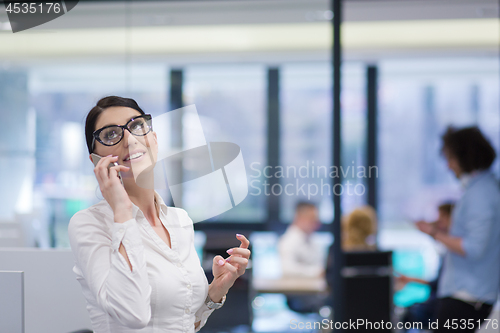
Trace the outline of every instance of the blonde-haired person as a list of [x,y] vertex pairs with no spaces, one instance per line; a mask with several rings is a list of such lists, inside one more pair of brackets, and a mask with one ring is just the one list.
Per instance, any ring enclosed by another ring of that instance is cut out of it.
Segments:
[[374,240],[377,229],[377,219],[375,210],[370,206],[363,206],[353,210],[349,215],[342,217],[342,231],[343,235],[342,240],[342,247],[344,251],[376,251],[376,245]]

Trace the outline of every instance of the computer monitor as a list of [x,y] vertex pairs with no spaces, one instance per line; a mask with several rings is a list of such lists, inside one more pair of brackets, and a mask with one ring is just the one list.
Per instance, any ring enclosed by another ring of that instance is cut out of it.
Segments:
[[[383,322],[387,323],[393,321],[393,293],[392,270],[392,251],[386,251],[384,252],[375,251],[371,252],[345,252],[345,266],[342,271],[342,275],[344,282],[344,290],[345,294],[344,311],[345,321],[356,321],[361,319],[369,323],[373,323],[377,324]],[[362,331],[367,332],[391,332],[392,330],[386,327],[375,327],[368,325],[363,327]]]

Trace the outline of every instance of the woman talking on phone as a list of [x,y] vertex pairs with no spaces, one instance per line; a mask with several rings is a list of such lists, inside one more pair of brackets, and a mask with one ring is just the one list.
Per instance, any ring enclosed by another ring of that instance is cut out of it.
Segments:
[[99,100],[87,116],[85,128],[86,141],[90,155],[101,157],[94,169],[104,200],[75,214],[70,221],[68,229],[70,242],[75,259],[74,271],[82,287],[93,328],[95,333],[122,333],[197,332],[206,322],[209,315],[224,303],[226,294],[237,278],[245,272],[250,254],[248,248],[249,242],[245,236],[237,234],[236,238],[241,242],[240,246],[227,250],[229,257],[215,256],[213,262],[213,282],[209,285],[195,250],[193,223],[185,210],[166,206],[160,196],[152,189],[143,188],[137,185],[133,174],[153,167],[158,149],[157,137],[151,126],[151,116],[144,113],[133,99],[110,96]]

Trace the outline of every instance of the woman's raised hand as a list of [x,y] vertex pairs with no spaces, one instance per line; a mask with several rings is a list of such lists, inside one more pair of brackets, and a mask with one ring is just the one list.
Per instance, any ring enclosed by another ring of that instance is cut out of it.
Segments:
[[231,255],[226,259],[219,255],[214,257],[213,264],[213,274],[214,278],[213,282],[215,288],[212,292],[211,299],[216,302],[229,290],[239,276],[243,275],[247,267],[251,252],[248,248],[249,242],[247,238],[243,235],[237,234],[236,237],[241,243],[239,247],[228,249],[227,253]]
[[109,164],[117,161],[118,157],[109,155],[108,156],[101,158],[94,169],[95,174],[103,196],[113,210],[115,222],[123,223],[132,218],[132,209],[133,205],[123,185],[122,185],[118,176],[118,172],[122,171],[126,172],[130,168],[123,165],[114,166],[108,169]]
[[415,222],[416,227],[422,232],[427,234],[431,236],[433,236],[436,232],[437,231],[435,225],[422,220]]

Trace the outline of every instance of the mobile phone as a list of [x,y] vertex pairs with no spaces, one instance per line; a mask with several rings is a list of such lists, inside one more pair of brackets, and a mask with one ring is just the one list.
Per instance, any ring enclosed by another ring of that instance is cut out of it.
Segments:
[[[91,156],[92,160],[94,164],[95,167],[99,161],[99,160],[103,157],[94,153],[92,153]],[[120,165],[119,164],[115,162],[113,162],[108,165],[108,169],[111,167],[116,166]],[[118,176],[123,186],[122,176],[121,178],[121,172],[118,172]]]

